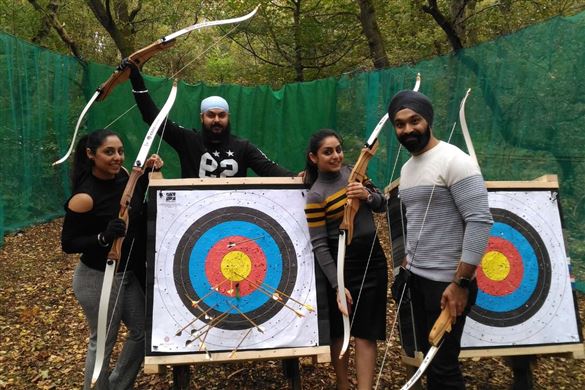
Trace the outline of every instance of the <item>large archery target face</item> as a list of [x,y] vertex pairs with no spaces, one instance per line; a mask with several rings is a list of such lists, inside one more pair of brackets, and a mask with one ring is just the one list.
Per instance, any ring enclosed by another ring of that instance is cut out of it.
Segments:
[[541,344],[578,341],[578,335],[557,201],[555,192],[546,191],[514,192],[499,191],[489,193],[490,206],[494,220],[487,248],[477,273],[479,291],[477,300],[467,320],[462,343],[462,347]]
[[[318,345],[317,312],[309,312],[303,304],[316,308],[314,265],[304,212],[304,198],[301,190],[180,190],[158,191],[156,238],[156,262],[153,304],[152,350],[159,352],[197,352],[203,342],[208,350],[251,349]],[[192,336],[198,330],[206,334],[198,339]],[[184,329],[179,336],[175,335],[179,329]],[[294,311],[304,314],[300,318]]]

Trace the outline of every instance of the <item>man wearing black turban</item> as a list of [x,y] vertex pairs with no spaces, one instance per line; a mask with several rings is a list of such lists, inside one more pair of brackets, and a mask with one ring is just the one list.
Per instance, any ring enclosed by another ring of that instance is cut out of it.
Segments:
[[493,221],[489,209],[487,192],[479,167],[469,156],[455,146],[437,139],[432,132],[434,114],[431,101],[423,94],[409,90],[397,93],[393,98],[388,109],[389,118],[393,125],[399,142],[411,153],[411,157],[401,169],[399,193],[402,204],[406,210],[405,259],[392,287],[393,294],[398,303],[403,291],[410,295],[416,336],[419,345],[425,355],[429,349],[428,336],[433,325],[444,307],[448,307],[452,319],[455,323],[451,332],[446,335],[442,345],[427,371],[427,384],[429,389],[466,389],[458,361],[465,318],[475,300],[477,293],[475,271],[483,256]]
[[[405,90],[396,94],[393,98],[388,108],[389,118],[396,129],[398,140],[407,150],[413,154],[420,154],[436,145],[438,140],[432,136],[431,130],[434,114],[431,102],[426,96],[421,93],[410,90]],[[407,122],[411,125],[407,127]]]

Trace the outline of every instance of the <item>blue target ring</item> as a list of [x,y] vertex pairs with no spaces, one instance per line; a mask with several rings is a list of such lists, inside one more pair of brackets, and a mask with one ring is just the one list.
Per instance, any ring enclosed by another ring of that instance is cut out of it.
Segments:
[[504,240],[516,250],[520,257],[523,274],[517,287],[512,291],[503,295],[491,294],[478,283],[479,290],[477,299],[469,314],[471,318],[478,322],[491,327],[504,327],[517,325],[525,322],[539,311],[543,305],[549,293],[551,281],[551,264],[548,251],[538,232],[523,218],[505,209],[491,208],[494,224],[490,233],[491,237]]
[[486,310],[497,312],[505,312],[517,309],[529,301],[537,286],[539,268],[536,254],[530,242],[518,230],[511,226],[500,222],[495,222],[491,230],[491,236],[501,237],[504,238],[516,248],[521,256],[524,270],[520,285],[516,290],[507,295],[501,296],[492,295],[487,293],[480,288],[477,298],[476,305]]
[[[231,237],[236,230],[240,236],[251,238],[263,237],[255,241],[262,249],[268,261],[266,275],[264,282],[270,286],[278,286],[283,270],[282,266],[283,262],[279,247],[267,231],[255,224],[244,221],[228,221],[214,226],[202,234],[192,249],[189,261],[189,274],[191,283],[198,296],[203,297],[211,290],[212,286],[204,276],[206,272],[204,260],[215,243],[227,237]],[[246,296],[239,298],[237,302],[238,309],[246,313],[257,309],[272,299],[260,290]],[[230,298],[217,294],[211,294],[203,300],[207,305],[223,312],[232,310],[229,301],[236,298]]]

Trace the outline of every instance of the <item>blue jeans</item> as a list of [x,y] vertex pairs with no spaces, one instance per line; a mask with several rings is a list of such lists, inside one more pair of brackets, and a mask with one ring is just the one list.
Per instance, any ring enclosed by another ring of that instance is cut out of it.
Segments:
[[[95,388],[99,390],[106,390],[131,389],[144,359],[145,297],[135,276],[131,271],[127,271],[123,280],[121,271],[115,275],[110,299],[108,319],[109,327],[107,335],[104,364]],[[85,369],[84,389],[90,389],[92,373],[96,356],[97,329],[99,304],[104,272],[93,269],[80,262],[75,271],[73,282],[73,291],[86,316],[90,332],[88,351],[86,356]],[[109,364],[110,356],[118,335],[119,327],[123,321],[128,330],[128,335],[113,371],[109,373]]]

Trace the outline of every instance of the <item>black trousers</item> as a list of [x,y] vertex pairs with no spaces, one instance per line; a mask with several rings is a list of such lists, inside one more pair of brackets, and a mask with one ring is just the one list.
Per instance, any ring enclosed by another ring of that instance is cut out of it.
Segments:
[[[457,318],[451,332],[447,334],[437,354],[427,369],[427,388],[431,390],[465,389],[465,385],[458,358],[460,351],[461,339],[466,317],[475,301],[477,296],[477,284],[474,279],[469,290],[468,303],[462,315]],[[433,325],[441,311],[440,304],[442,294],[450,283],[434,281],[412,274],[408,284],[410,291],[414,317],[415,333],[419,347],[426,355],[430,347],[428,337]]]

